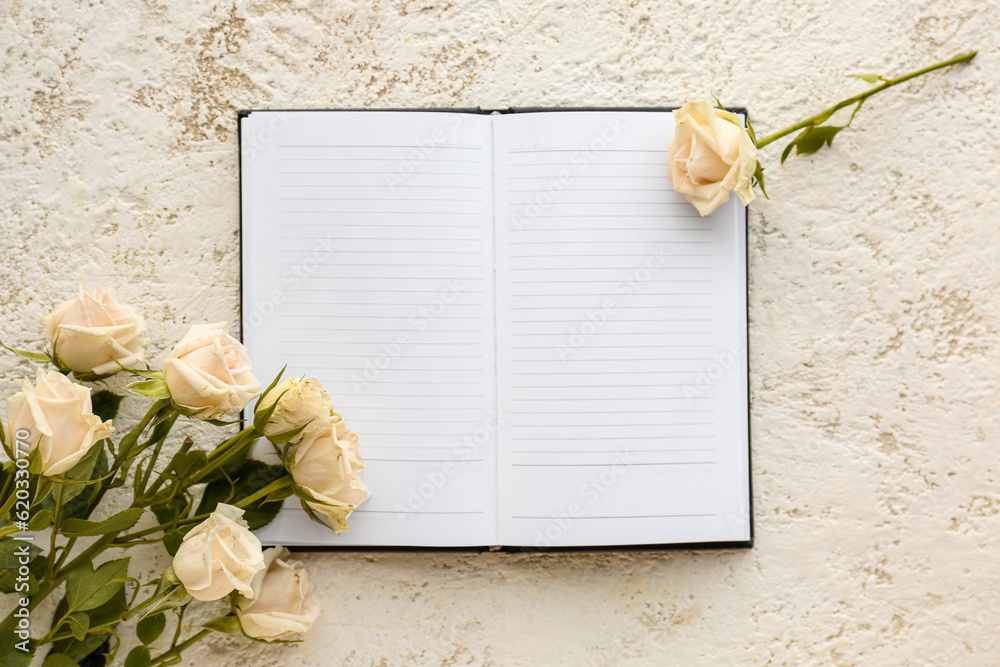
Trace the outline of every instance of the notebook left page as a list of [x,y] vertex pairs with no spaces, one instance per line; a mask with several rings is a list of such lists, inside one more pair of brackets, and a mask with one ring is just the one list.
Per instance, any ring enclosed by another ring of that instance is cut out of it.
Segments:
[[311,522],[294,497],[258,536],[267,544],[357,546],[482,546],[496,543],[496,446],[491,124],[488,117],[465,113],[325,111],[253,112],[241,119],[243,333],[257,377],[266,385],[286,363],[286,376],[314,376],[322,382],[349,428],[357,433],[367,468],[362,475],[372,498],[350,516],[350,531],[338,535]]

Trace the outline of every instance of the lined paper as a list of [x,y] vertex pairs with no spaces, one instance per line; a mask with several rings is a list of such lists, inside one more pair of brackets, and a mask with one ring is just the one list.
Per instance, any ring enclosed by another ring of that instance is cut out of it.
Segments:
[[315,376],[322,382],[350,429],[358,433],[367,468],[363,478],[373,497],[350,517],[350,532],[338,535],[315,526],[292,498],[277,519],[257,534],[266,543],[301,544],[466,546],[496,543],[496,449],[491,125],[488,116],[436,113],[254,112],[242,121],[244,228],[244,334],[256,374],[265,384],[287,363],[286,375]]
[[338,535],[312,524],[293,498],[259,537],[267,544],[361,546],[488,546],[560,547],[749,541],[750,537],[746,333],[745,207],[735,198],[704,219],[673,190],[667,178],[667,156],[674,118],[665,112],[547,112],[499,115],[428,112],[299,112],[254,112],[241,120],[241,182],[243,194],[243,330],[257,376],[266,383],[287,363],[287,375],[319,377],[350,428],[358,433],[372,498],[350,517],[350,532]]
[[565,112],[517,114],[494,117],[496,258],[497,270],[498,402],[506,421],[500,435],[498,469],[500,540],[507,545],[538,547],[732,541],[749,539],[747,454],[748,449],[745,342],[745,208],[734,199],[703,220],[672,188],[667,178],[667,150],[673,127],[670,113]]

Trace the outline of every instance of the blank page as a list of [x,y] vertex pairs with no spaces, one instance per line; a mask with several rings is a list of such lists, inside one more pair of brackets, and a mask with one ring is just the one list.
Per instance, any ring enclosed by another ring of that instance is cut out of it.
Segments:
[[749,539],[748,424],[746,342],[745,207],[735,197],[704,220],[673,190],[667,178],[668,143],[673,133],[673,115],[665,112],[585,112],[526,113],[494,117],[497,292],[498,399],[505,418],[499,445],[499,535],[503,544],[534,547],[745,541]]
[[491,125],[488,117],[465,114],[409,112],[254,112],[242,120],[244,339],[250,349],[255,373],[265,384],[287,363],[287,374],[320,378],[350,429],[357,432],[367,467],[363,478],[373,497],[350,517],[350,531],[339,536],[312,523],[293,497],[276,520],[257,533],[263,542],[288,544],[473,546],[496,543],[495,371]]

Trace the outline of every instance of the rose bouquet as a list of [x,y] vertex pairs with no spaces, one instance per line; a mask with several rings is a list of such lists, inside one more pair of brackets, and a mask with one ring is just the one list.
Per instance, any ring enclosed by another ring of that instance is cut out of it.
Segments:
[[[251,531],[271,521],[286,498],[296,495],[311,518],[339,533],[347,529],[347,516],[369,496],[358,474],[364,468],[355,434],[349,431],[318,380],[278,377],[266,388],[254,377],[245,347],[229,334],[226,323],[193,326],[156,370],[145,363],[144,319],[131,308],[118,303],[110,291],[80,288],[79,295],[43,318],[51,349],[44,353],[7,349],[56,370],[38,369],[35,380],[21,379],[19,392],[8,398],[6,420],[0,424],[0,436],[7,459],[0,469],[0,589],[15,606],[0,624],[0,664],[27,665],[50,644],[44,665],[104,664],[116,656],[125,632],[134,632],[139,643],[125,657],[127,667],[177,664],[184,649],[211,632],[241,633],[257,641],[291,641],[310,628],[320,613],[307,570],[281,546],[265,550]],[[224,427],[240,423],[237,415],[260,396],[243,429],[210,448],[197,447],[191,438],[170,437],[173,426],[184,418]],[[142,582],[129,575],[127,548],[160,542],[174,558],[171,566],[153,581]],[[152,403],[140,421],[124,433],[115,422],[123,391],[139,395]],[[228,612],[193,629],[182,620],[189,605],[228,598]],[[32,612],[42,600],[60,595],[49,624],[34,620]],[[268,440],[280,464],[253,458],[251,450],[261,437]],[[102,502],[108,493],[129,498],[125,509],[109,514]],[[174,619],[171,632],[165,633],[170,616]]]

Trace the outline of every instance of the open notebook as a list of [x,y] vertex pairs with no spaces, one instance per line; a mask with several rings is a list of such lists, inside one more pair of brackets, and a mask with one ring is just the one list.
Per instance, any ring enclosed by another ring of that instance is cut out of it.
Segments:
[[746,210],[736,197],[703,220],[667,180],[667,153],[674,117],[666,110],[560,110],[486,114],[474,111],[254,111],[241,113],[243,332],[258,378],[272,378],[287,362],[290,375],[319,377],[350,429],[359,434],[371,499],[349,517],[350,531],[339,536],[312,523],[292,498],[272,524],[257,532],[264,543],[353,547],[616,547],[630,545],[751,545],[746,329]]

